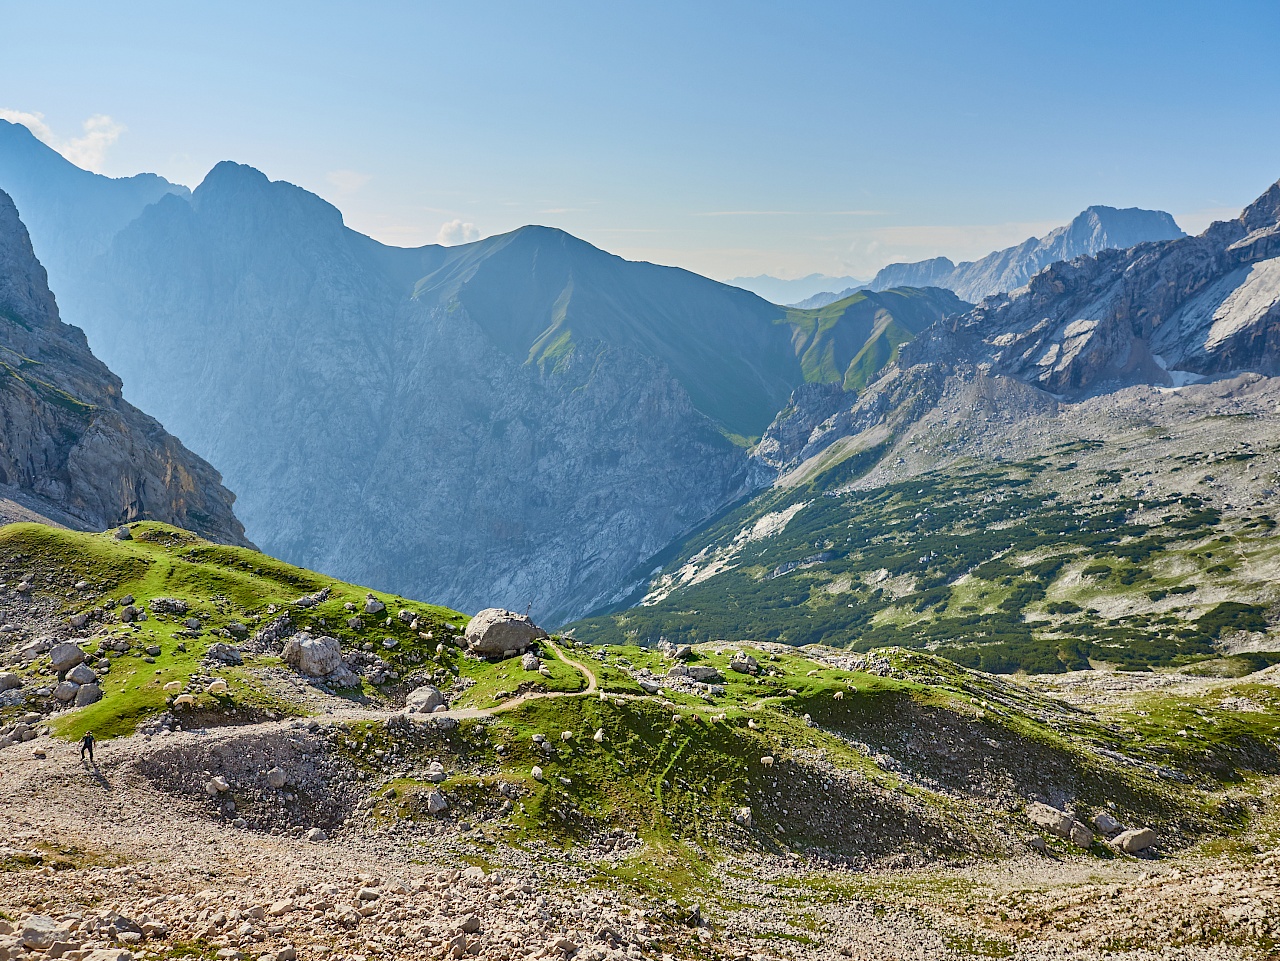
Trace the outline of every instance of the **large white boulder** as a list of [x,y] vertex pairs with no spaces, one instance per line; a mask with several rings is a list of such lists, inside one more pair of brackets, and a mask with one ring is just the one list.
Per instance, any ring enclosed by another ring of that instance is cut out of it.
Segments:
[[1154,831],[1148,828],[1126,830],[1114,838],[1113,844],[1123,852],[1129,854],[1137,854],[1153,846],[1157,840],[1157,836]]
[[470,653],[484,657],[501,657],[522,654],[534,641],[548,636],[546,632],[534,624],[527,616],[496,608],[481,611],[471,619],[465,630],[467,649]]
[[344,668],[339,640],[333,637],[325,636],[316,637],[301,631],[289,638],[282,653],[282,659],[301,673],[316,677],[326,677]]
[[1081,849],[1088,849],[1094,841],[1094,833],[1083,824],[1067,813],[1041,802],[1033,802],[1027,806],[1025,813],[1029,820],[1038,827],[1069,840]]

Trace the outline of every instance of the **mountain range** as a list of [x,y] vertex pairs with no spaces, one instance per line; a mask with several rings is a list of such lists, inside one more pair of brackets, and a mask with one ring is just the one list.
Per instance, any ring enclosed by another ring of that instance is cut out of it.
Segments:
[[[851,311],[790,312],[742,290],[673,268],[625,261],[554,229],[533,226],[459,247],[392,248],[347,229],[338,210],[308,192],[238,164],[222,163],[191,194],[167,190],[101,247],[67,225],[32,234],[37,251],[65,267],[59,292],[66,314],[85,328],[95,349],[129,385],[129,396],[217,465],[239,497],[236,508],[252,539],[276,555],[349,578],[468,608],[533,605],[546,620],[568,619],[614,599],[633,567],[766,481],[746,455],[795,387],[811,379],[844,378],[865,338],[877,342],[858,362],[863,367],[891,354],[903,335],[964,306],[948,291],[884,293]],[[40,210],[47,178],[27,173],[19,205]],[[103,195],[123,196],[121,182],[87,175]],[[32,163],[62,164],[52,151]]]
[[1012,292],[995,295],[920,332],[856,392],[816,383],[798,389],[753,452],[778,478],[771,487],[684,541],[638,590],[639,605],[583,621],[577,634],[588,639],[690,642],[744,636],[797,644],[820,642],[866,649],[890,643],[928,648],[981,670],[1051,672],[1107,665],[1137,669],[1214,659],[1225,651],[1268,650],[1280,598],[1276,585],[1275,495],[1280,474],[1280,389],[1276,381],[1280,327],[1280,183],[1233,220],[1214,224],[1202,234],[1055,263]]
[[[1120,209],[1104,206],[1091,206],[1075,217],[1069,224],[1055,229],[1042,238],[1030,238],[1018,245],[993,252],[977,261],[956,263],[945,257],[910,263],[895,263],[882,268],[865,287],[874,291],[903,286],[935,286],[952,290],[965,300],[976,302],[990,295],[1018,289],[1049,264],[1097,254],[1106,249],[1125,249],[1143,243],[1175,239],[1186,235],[1168,213],[1137,208]],[[797,303],[801,308],[817,308],[852,295],[857,287],[838,293],[819,293]]]

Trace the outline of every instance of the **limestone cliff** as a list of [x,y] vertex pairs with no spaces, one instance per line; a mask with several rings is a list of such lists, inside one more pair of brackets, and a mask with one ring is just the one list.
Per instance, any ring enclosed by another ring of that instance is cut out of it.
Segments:
[[121,381],[89,351],[83,332],[60,321],[55,301],[12,199],[0,191],[0,395],[0,498],[8,503],[0,508],[3,519],[30,519],[38,515],[68,526],[99,530],[133,520],[154,519],[173,523],[219,541],[246,544],[243,528],[232,511],[233,495],[222,486],[216,470],[194,455],[155,421],[121,398]]

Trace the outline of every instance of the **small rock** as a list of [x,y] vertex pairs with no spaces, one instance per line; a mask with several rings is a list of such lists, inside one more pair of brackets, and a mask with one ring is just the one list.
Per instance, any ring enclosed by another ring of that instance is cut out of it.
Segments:
[[327,832],[322,829],[317,827],[309,830],[305,836],[307,841],[314,842],[323,842],[329,839]]

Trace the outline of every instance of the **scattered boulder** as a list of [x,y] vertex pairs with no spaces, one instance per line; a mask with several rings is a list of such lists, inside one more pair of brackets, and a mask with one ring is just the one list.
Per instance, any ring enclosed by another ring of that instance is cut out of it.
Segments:
[[113,535],[116,540],[123,541],[132,540],[132,535],[130,529],[126,526],[120,526]]
[[280,789],[286,786],[287,780],[286,772],[277,765],[267,771],[266,777],[268,785],[274,789]]
[[327,587],[317,592],[299,597],[293,602],[294,606],[302,608],[312,608],[318,605],[328,598],[331,590]]
[[307,841],[315,843],[326,841],[330,838],[327,832],[322,829],[317,827],[309,830],[305,836]]
[[60,673],[66,672],[76,665],[82,663],[85,659],[84,653],[76,644],[65,642],[56,645],[49,652],[50,660],[55,670]]
[[216,642],[210,646],[206,653],[206,659],[234,666],[243,664],[243,654],[237,647],[221,642]]
[[428,767],[425,774],[425,779],[433,783],[440,783],[447,779],[448,776],[442,763],[438,761],[433,761]]
[[739,673],[754,675],[759,674],[759,665],[755,658],[742,652],[735,652],[731,657],[729,664],[730,670]]
[[1157,842],[1157,836],[1155,832],[1148,828],[1124,830],[1113,839],[1114,846],[1127,854],[1138,854],[1152,847]]
[[76,707],[83,707],[96,703],[103,698],[102,692],[99,683],[88,683],[80,686],[76,693],[74,702]]
[[305,631],[291,636],[285,645],[282,655],[283,660],[301,673],[315,677],[322,677],[333,674],[344,667],[342,659],[340,644],[336,638],[325,636],[314,637]]
[[206,792],[211,796],[215,796],[220,793],[225,793],[230,789],[230,785],[225,777],[219,775],[213,777],[206,783],[205,788]]
[[158,597],[152,599],[148,605],[150,609],[153,613],[175,614],[183,614],[187,612],[188,606],[185,601],[177,598],[167,597]]
[[416,689],[406,697],[406,711],[412,713],[432,713],[438,708],[444,706],[446,702],[443,693],[437,688],[430,685],[425,685]]
[[53,689],[52,696],[56,699],[63,702],[70,702],[74,700],[81,686],[69,681],[62,681]]
[[687,674],[692,680],[702,683],[718,683],[724,680],[723,675],[715,668],[710,666],[690,665],[687,668]]
[[98,677],[96,673],[84,663],[79,663],[66,673],[66,680],[82,685],[94,683],[98,681]]
[[753,823],[752,809],[749,807],[739,807],[734,811],[733,818],[734,823],[742,827],[750,829]]
[[368,594],[364,606],[364,611],[366,614],[375,615],[385,611],[385,604],[371,594]]
[[426,802],[428,813],[432,815],[438,815],[448,810],[449,805],[443,793],[438,790],[433,790],[428,796]]
[[76,630],[80,630],[87,626],[89,619],[88,613],[80,612],[72,615],[69,619],[69,623],[72,628]]
[[1113,816],[1106,812],[1099,812],[1092,820],[1093,824],[1099,833],[1109,837],[1117,834],[1123,830],[1122,826]]
[[26,918],[23,923],[20,938],[21,945],[29,950],[45,951],[57,941],[67,941],[70,936],[69,930],[50,917],[42,915],[33,915]]
[[521,658],[521,668],[526,671],[533,672],[539,671],[542,665],[541,661],[537,655],[527,651]]
[[692,658],[693,652],[692,646],[687,644],[677,646],[674,651],[673,655],[676,660],[686,661]]
[[18,674],[9,672],[0,673],[0,693],[2,693],[20,688],[22,684],[21,678]]
[[526,616],[500,609],[492,608],[481,611],[471,619],[465,630],[467,648],[470,653],[484,657],[503,657],[523,653],[534,641],[548,637],[547,633],[536,625]]

